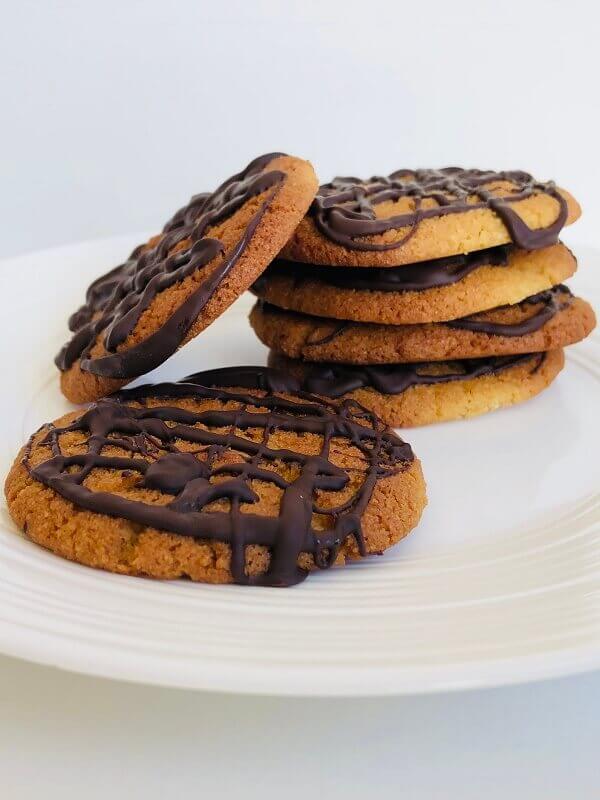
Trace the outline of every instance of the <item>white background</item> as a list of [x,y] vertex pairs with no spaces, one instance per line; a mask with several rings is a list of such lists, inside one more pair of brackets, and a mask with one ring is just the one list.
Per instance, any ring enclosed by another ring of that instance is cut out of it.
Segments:
[[598,159],[599,107],[598,17],[590,0],[503,0],[421,0],[386,2],[379,0],[306,0],[291,2],[268,0],[106,0],[102,2],[3,0],[0,46],[2,93],[2,172],[0,204],[3,254],[93,237],[156,228],[193,193],[213,187],[259,153],[281,150],[311,159],[324,181],[336,174],[379,174],[403,166],[442,166],[450,164],[498,168],[525,168],[542,179],[553,178],[575,192],[588,213],[579,230],[594,232],[592,207],[600,208]]
[[[1,256],[69,241],[158,227],[190,194],[212,187],[262,151],[283,150],[312,159],[320,175],[383,173],[402,166],[459,165],[530,170],[540,178],[553,178],[576,194],[586,213],[569,240],[594,240],[600,211],[598,144],[600,139],[598,18],[592,2],[462,2],[458,0],[410,2],[277,2],[177,0],[3,3],[0,30]],[[317,793],[330,797],[479,798],[597,798],[599,784],[600,676],[594,675],[526,687],[434,697],[352,702],[262,700],[153,689],[72,676],[0,657],[0,781],[6,800],[38,798],[179,797],[191,792],[227,797],[236,795],[291,798]]]

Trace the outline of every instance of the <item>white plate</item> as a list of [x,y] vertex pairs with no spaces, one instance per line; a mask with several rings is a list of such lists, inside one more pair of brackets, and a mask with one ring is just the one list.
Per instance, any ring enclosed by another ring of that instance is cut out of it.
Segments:
[[[431,499],[420,527],[405,541],[386,554],[345,568],[311,575],[302,585],[286,590],[151,581],[111,575],[66,562],[28,542],[16,531],[4,506],[0,527],[0,651],[30,660],[97,675],[172,686],[279,695],[379,695],[498,685],[572,673],[600,666],[600,422],[600,336],[569,350],[566,369],[552,388],[530,403],[470,421],[407,431],[406,436],[423,462]],[[1,417],[3,474],[30,431],[71,407],[60,395],[52,357],[66,336],[65,317],[80,303],[86,283],[127,254],[138,237],[125,237],[30,254],[1,264],[2,361],[4,372]],[[245,318],[251,299],[243,297],[224,317],[152,375],[175,379],[196,370],[229,364],[264,363],[266,351],[256,340]],[[600,253],[588,249],[585,267],[591,276],[600,266]]]

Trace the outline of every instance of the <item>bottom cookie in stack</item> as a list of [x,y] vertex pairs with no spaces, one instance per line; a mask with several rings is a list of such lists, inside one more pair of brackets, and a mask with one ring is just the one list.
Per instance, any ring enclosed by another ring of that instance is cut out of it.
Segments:
[[322,396],[353,398],[374,411],[391,426],[406,427],[469,417],[521,402],[538,394],[552,382],[564,365],[563,347],[583,339],[595,326],[594,312],[587,302],[573,296],[567,287],[561,285],[517,303],[446,322],[405,325],[392,325],[334,320],[289,311],[258,301],[251,314],[251,324],[262,342],[272,349],[268,364],[291,373],[300,381],[301,388]]
[[307,362],[289,358],[274,351],[269,352],[269,366],[288,372],[298,380],[298,388],[324,397],[354,399],[374,412],[388,424],[397,427],[409,427],[470,417],[522,402],[538,394],[552,382],[564,366],[564,354],[562,348],[546,352],[443,362],[429,362],[406,364],[359,365]]

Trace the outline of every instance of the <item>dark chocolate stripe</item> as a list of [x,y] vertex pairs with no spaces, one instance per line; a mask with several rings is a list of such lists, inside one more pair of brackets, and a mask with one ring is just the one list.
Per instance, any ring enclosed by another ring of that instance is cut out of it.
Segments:
[[534,313],[519,323],[499,323],[480,319],[478,315],[467,317],[444,323],[452,328],[483,333],[494,336],[518,337],[533,333],[540,329],[560,311],[569,306],[572,299],[572,294],[567,286],[559,285],[550,290],[533,295],[523,300],[517,305],[538,305],[542,306]]
[[359,389],[369,388],[387,395],[398,395],[415,386],[424,386],[476,379],[480,377],[495,375],[516,366],[531,362],[533,371],[538,370],[545,357],[545,352],[522,355],[459,360],[445,363],[448,372],[444,374],[428,374],[427,370],[436,362],[428,362],[409,364],[363,365],[303,363],[304,375],[297,383],[298,387],[305,391],[334,399]]
[[468,254],[426,261],[411,265],[385,268],[335,267],[313,265],[277,259],[256,282],[255,286],[259,293],[271,277],[292,275],[297,286],[304,281],[314,281],[346,289],[388,292],[423,291],[430,289],[452,285],[462,280],[474,271],[485,266],[507,266],[512,248],[509,244]]

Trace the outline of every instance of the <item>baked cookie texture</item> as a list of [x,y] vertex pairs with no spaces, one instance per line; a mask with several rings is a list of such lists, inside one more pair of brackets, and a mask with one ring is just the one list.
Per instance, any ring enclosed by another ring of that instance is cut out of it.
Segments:
[[[532,298],[515,305],[492,310],[453,322],[412,325],[388,325],[336,321],[283,310],[259,301],[251,311],[250,322],[260,340],[270,348],[291,358],[308,361],[362,364],[410,363],[520,354],[559,349],[583,339],[593,330],[596,321],[593,309],[585,300],[567,294],[559,287],[536,301]],[[459,326],[474,324],[497,332],[491,333]],[[532,327],[531,332],[514,334]]]
[[61,370],[61,389],[68,399],[77,403],[87,402],[108,394],[157,366],[175,351],[200,333],[228,308],[256,279],[283,246],[306,211],[317,189],[317,180],[312,166],[307,161],[281,154],[272,154],[255,160],[242,172],[227,181],[212,194],[197,195],[167,223],[163,232],[134,250],[127,262],[92,284],[88,290],[85,305],[69,319],[73,337],[57,357],[57,364]]
[[[564,352],[560,349],[547,352],[495,359],[474,359],[468,362],[435,362],[412,365],[389,365],[382,367],[356,367],[349,365],[310,363],[292,359],[271,351],[268,360],[269,366],[293,375],[304,389],[326,397],[355,400],[375,413],[390,426],[403,428],[468,418],[526,401],[541,392],[555,379],[564,366]],[[419,383],[432,378],[440,381],[436,383]],[[389,391],[395,383],[400,391]]]
[[[379,272],[373,268],[368,269],[330,270],[319,266],[303,269],[303,265],[277,259],[251,288],[258,297],[278,307],[307,314],[335,319],[396,325],[446,321],[505,305],[511,305],[563,282],[575,273],[577,266],[576,259],[565,245],[557,244],[540,250],[528,251],[510,248],[498,264],[480,266],[454,282],[446,285],[416,290],[390,290],[394,283],[393,273],[397,273],[400,286],[408,267],[388,268]],[[418,280],[419,264],[411,273]],[[384,284],[385,290],[377,289],[378,284]],[[369,281],[369,274],[378,276]]]
[[395,266],[481,250],[512,242],[522,249],[531,250],[554,244],[561,227],[575,221],[581,214],[577,201],[565,190],[557,188],[552,182],[540,183],[526,173],[517,171],[501,172],[448,168],[439,170],[400,170],[388,176],[363,180],[356,178],[337,178],[321,187],[307,215],[298,226],[282,253],[287,260],[327,265],[375,267]]
[[208,387],[210,375],[193,376],[182,383],[143,387],[122,393],[66,415],[36,432],[19,454],[6,481],[5,492],[11,516],[31,540],[69,560],[118,573],[163,578],[188,577],[195,581],[286,586],[302,581],[308,571],[381,552],[402,538],[417,524],[427,500],[421,466],[410,448],[371,413],[354,402],[320,402],[314,397],[271,389],[268,369],[218,370],[221,387]]

